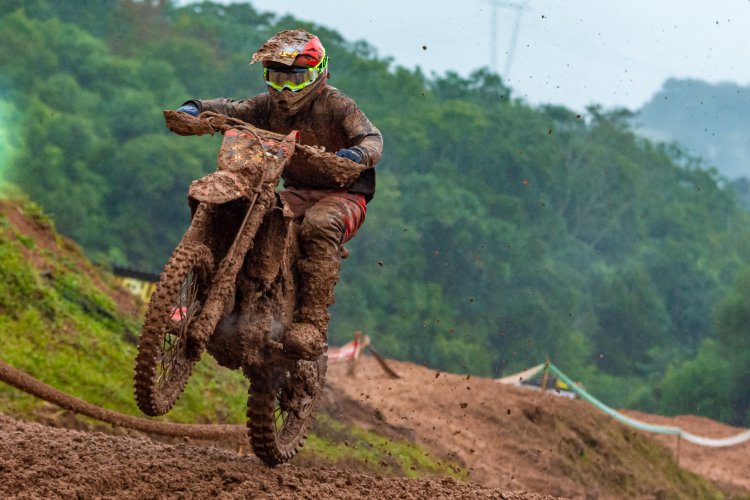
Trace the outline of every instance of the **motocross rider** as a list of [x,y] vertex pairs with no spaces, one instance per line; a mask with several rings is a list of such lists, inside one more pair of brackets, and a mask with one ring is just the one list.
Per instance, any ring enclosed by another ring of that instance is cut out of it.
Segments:
[[300,281],[298,306],[283,343],[289,354],[302,359],[315,360],[324,352],[329,319],[328,308],[334,301],[333,291],[339,275],[342,244],[354,236],[365,219],[366,205],[373,197],[375,189],[375,165],[381,158],[383,143],[382,135],[353,101],[336,88],[328,85],[328,56],[318,37],[299,29],[278,32],[253,53],[251,64],[261,61],[267,92],[248,99],[236,100],[223,98],[187,101],[178,110],[195,116],[207,110],[240,119],[259,128],[282,134],[298,129],[302,144],[322,146],[328,151],[336,151],[336,155],[369,167],[344,190],[312,185],[295,178],[288,171],[284,175],[284,190],[280,194],[302,224],[301,234],[303,257],[298,263]]

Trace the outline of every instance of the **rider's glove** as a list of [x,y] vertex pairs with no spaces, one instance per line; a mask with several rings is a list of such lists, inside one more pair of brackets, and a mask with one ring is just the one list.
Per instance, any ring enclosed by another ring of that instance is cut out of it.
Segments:
[[356,150],[352,149],[342,149],[336,152],[336,156],[348,159],[356,163],[361,163],[363,159],[362,154]]
[[182,112],[189,114],[193,116],[198,116],[200,112],[198,108],[195,104],[191,103],[187,103],[177,109],[177,111]]

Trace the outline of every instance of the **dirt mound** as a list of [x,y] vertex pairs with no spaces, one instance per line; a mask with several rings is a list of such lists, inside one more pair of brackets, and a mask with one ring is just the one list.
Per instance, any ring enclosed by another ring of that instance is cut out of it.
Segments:
[[287,465],[270,470],[253,457],[215,448],[198,447],[188,443],[169,445],[154,442],[148,439],[50,428],[0,415],[0,497],[129,498],[156,498],[173,497],[186,498],[368,498],[375,493],[386,498],[466,498],[546,499],[550,496],[488,489],[472,484],[461,484],[452,479],[434,480],[411,480],[402,478],[370,476],[329,468],[303,468]]
[[[383,422],[412,429],[415,441],[437,455],[454,458],[468,468],[470,481],[490,487],[529,490],[559,496],[578,498],[623,498],[628,497],[711,498],[719,494],[708,482],[678,467],[671,448],[659,444],[652,436],[621,425],[584,402],[499,384],[491,379],[443,373],[409,363],[389,362],[403,378],[396,381],[387,377],[373,359],[365,357],[360,360],[355,378],[347,376],[345,365],[334,365],[329,370],[329,384],[337,390],[371,408],[357,424],[374,431]],[[710,476],[725,486],[741,476],[738,468],[730,476]],[[750,466],[750,457],[746,456],[740,462],[746,476]],[[696,472],[703,472],[700,468],[689,468]]]

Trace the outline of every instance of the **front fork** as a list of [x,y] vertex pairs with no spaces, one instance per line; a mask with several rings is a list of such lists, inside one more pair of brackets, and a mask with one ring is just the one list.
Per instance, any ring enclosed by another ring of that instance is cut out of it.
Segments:
[[215,206],[202,202],[195,204],[191,203],[191,222],[182,239],[182,243],[192,242],[203,243],[207,242],[208,230],[215,208]]

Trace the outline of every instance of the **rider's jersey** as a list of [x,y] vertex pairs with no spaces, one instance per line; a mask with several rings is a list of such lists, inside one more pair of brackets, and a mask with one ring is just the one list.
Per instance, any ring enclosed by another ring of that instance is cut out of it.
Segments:
[[[293,130],[300,130],[302,144],[325,147],[328,152],[335,152],[341,149],[354,149],[363,156],[362,163],[369,166],[354,182],[347,187],[347,192],[363,194],[368,202],[373,197],[375,190],[375,172],[373,167],[381,159],[383,144],[382,135],[358,107],[353,100],[334,87],[325,84],[320,92],[311,101],[309,106],[294,115],[287,115],[278,108],[267,92],[245,100],[233,100],[224,98],[188,101],[196,104],[201,112],[210,111],[241,119],[259,128],[286,135]],[[305,188],[323,188],[328,186],[314,186],[285,172],[284,183],[286,187]]]

